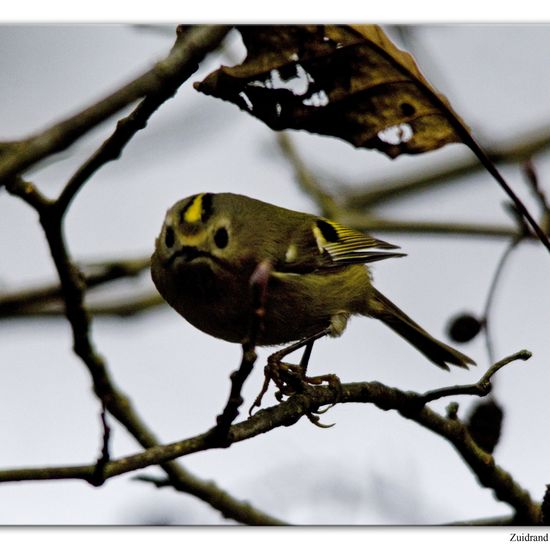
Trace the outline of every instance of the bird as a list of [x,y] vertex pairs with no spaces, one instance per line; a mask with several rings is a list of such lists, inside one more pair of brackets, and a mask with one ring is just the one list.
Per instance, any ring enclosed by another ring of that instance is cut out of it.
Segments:
[[255,271],[262,262],[270,266],[265,292],[264,314],[254,342],[259,346],[278,346],[325,334],[336,337],[344,332],[350,317],[359,315],[378,319],[413,346],[436,366],[449,371],[449,365],[465,368],[476,363],[471,358],[433,337],[374,287],[368,265],[377,261],[404,256],[396,246],[322,216],[292,210],[239,194],[202,192],[177,201],[167,212],[151,258],[151,275],[156,288],[169,305],[196,328],[212,336],[229,342],[242,343],[249,333],[254,303],[250,287]]

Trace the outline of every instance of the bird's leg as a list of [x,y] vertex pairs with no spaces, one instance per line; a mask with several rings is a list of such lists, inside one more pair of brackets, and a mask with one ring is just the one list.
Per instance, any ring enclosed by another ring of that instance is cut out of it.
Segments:
[[300,362],[299,366],[303,373],[305,375],[310,358],[313,347],[314,341],[309,341],[305,346],[304,352],[300,361]]
[[310,377],[305,375],[313,347],[313,341],[307,343],[301,360],[298,366],[302,380],[312,385],[320,385],[326,381],[331,388],[336,389],[336,386],[340,384],[338,377],[333,374],[322,375]]
[[306,344],[299,366],[301,379],[302,381],[312,385],[320,385],[326,382],[333,392],[335,396],[334,401],[323,409],[317,408],[314,413],[310,412],[306,413],[308,418],[313,424],[323,428],[331,427],[333,424],[329,425],[323,424],[319,421],[319,415],[325,413],[337,403],[341,399],[342,393],[341,383],[338,377],[334,374],[330,374],[311,377],[306,376],[306,372],[313,347],[314,341],[311,341]]
[[[336,396],[335,402],[327,408],[329,408],[337,402],[341,394],[341,386],[338,377],[332,374],[312,377],[305,376],[314,342],[331,333],[331,326],[286,347],[268,357],[266,366],[264,370],[265,376],[263,387],[250,409],[250,414],[255,407],[259,407],[271,381],[275,383],[279,390],[276,395],[277,399],[281,401],[283,396],[306,391],[308,385],[319,385],[325,382],[333,389]],[[286,356],[302,347],[306,347],[298,365],[282,362]],[[317,425],[322,426],[315,415],[308,413],[308,418]],[[316,411],[317,413],[326,412],[326,411]]]
[[[291,353],[305,346],[306,348],[299,367],[299,372],[305,372],[314,342],[329,333],[329,329],[327,328],[309,337],[304,338],[288,346],[269,356],[264,371],[265,376],[263,385],[260,392],[249,410],[249,414],[252,414],[253,409],[261,406],[261,402],[263,397],[267,391],[270,383],[273,380],[279,389],[280,393],[288,395],[295,393],[299,388],[294,387],[294,392],[288,388],[290,380],[288,375],[294,374],[295,381],[296,383],[296,366],[287,363],[283,363],[282,359]],[[291,386],[295,386],[294,382]]]

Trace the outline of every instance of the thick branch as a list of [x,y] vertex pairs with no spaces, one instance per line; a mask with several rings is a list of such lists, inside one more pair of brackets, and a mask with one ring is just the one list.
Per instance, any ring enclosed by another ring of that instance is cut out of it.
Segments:
[[185,40],[178,40],[169,55],[152,68],[125,86],[77,114],[29,138],[12,144],[0,158],[0,186],[41,160],[68,147],[88,131],[129,104],[149,94],[157,94],[162,90],[173,89],[174,83],[181,79],[181,74],[189,74],[206,54],[217,46],[229,31],[229,26],[199,26],[186,33]]
[[[371,403],[384,410],[394,410],[441,436],[452,444],[474,473],[482,485],[493,490],[498,499],[511,505],[520,519],[528,524],[537,524],[539,520],[539,506],[522,487],[517,484],[510,474],[495,464],[493,457],[478,447],[462,422],[455,418],[445,418],[421,403],[422,395],[403,391],[375,382],[342,384],[342,403]],[[308,413],[333,402],[334,396],[329,387],[311,387],[307,393],[293,396],[283,403],[260,411],[249,419],[231,426],[229,433],[230,441],[239,442],[268,432],[278,427],[292,425]],[[179,442],[151,448],[144,452],[113,461],[104,467],[106,479],[208,449],[213,448],[215,440],[211,431]],[[69,467],[15,470],[0,472],[0,482],[36,479],[89,479],[93,472],[94,465]]]

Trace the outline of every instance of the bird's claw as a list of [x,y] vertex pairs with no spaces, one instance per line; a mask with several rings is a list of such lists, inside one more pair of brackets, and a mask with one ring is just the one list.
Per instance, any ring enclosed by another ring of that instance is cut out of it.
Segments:
[[278,389],[275,396],[278,401],[282,402],[285,396],[291,396],[300,393],[306,393],[313,386],[319,386],[325,384],[331,389],[335,400],[324,408],[318,408],[314,411],[310,411],[306,413],[307,418],[315,425],[322,428],[328,428],[333,426],[333,424],[324,424],[319,421],[319,415],[325,413],[342,399],[342,389],[340,380],[336,375],[330,374],[310,377],[306,375],[304,366],[281,362],[276,356],[274,361],[271,356],[268,360],[267,364],[264,370],[265,376],[262,388],[249,411],[250,416],[255,408],[260,407],[262,399],[268,389],[270,382],[273,381]]

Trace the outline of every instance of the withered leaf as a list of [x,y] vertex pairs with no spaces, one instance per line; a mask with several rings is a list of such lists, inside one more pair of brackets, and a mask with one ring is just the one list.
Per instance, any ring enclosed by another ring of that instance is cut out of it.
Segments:
[[248,52],[244,62],[234,67],[222,67],[194,85],[200,91],[232,102],[263,121],[275,130],[290,128],[339,137],[348,141],[357,147],[376,148],[393,158],[403,153],[415,154],[436,149],[448,143],[461,141],[452,124],[453,117],[457,118],[444,96],[436,92],[420,72],[411,55],[398,49],[378,25],[278,25],[274,26],[246,26],[238,27]]

